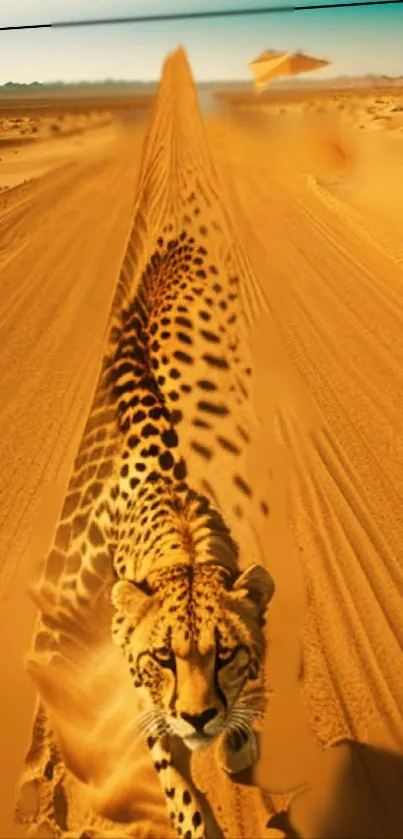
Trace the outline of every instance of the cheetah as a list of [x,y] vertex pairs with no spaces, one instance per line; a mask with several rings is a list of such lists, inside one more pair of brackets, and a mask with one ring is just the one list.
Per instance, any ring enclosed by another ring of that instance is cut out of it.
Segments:
[[[26,815],[17,803],[17,818],[30,827],[45,824],[53,836],[71,836],[67,771],[88,780],[72,756],[67,731],[73,717],[62,720],[63,688],[84,652],[101,646],[108,635],[125,665],[133,690],[133,729],[142,732],[162,788],[172,829],[184,839],[209,839],[222,834],[206,801],[183,768],[191,752],[214,745],[222,768],[231,775],[249,767],[257,757],[256,729],[266,707],[263,668],[265,648],[264,623],[275,585],[263,563],[243,564],[239,548],[255,507],[261,517],[270,514],[266,500],[257,501],[247,480],[246,457],[254,425],[250,394],[254,375],[248,341],[255,314],[265,304],[226,210],[208,148],[193,81],[182,49],[167,58],[145,145],[132,226],[112,307],[101,371],[54,538],[41,578],[31,591],[40,612],[27,668],[40,693],[32,743],[26,758],[22,786],[36,783],[35,813]],[[229,529],[225,512],[236,493],[240,499],[233,505],[234,527]],[[215,484],[218,450],[221,456],[219,489]],[[83,828],[82,836],[114,835],[90,830]]]

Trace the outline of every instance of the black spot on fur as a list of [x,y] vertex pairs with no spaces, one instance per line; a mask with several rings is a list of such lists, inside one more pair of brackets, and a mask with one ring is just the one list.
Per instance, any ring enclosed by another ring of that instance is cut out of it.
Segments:
[[162,414],[162,410],[161,408],[157,406],[158,407],[153,407],[149,410],[148,414],[150,419],[157,420],[159,420]]
[[249,497],[252,495],[252,491],[249,485],[239,476],[235,475],[233,479],[234,484],[247,496]]
[[209,380],[199,380],[197,383],[199,387],[203,390],[208,391],[213,391],[217,390],[217,386],[212,382]]
[[185,462],[182,457],[181,459],[174,467],[173,473],[176,480],[182,480],[186,479],[187,471]]
[[198,409],[205,412],[218,416],[224,416],[228,415],[229,411],[225,405],[212,403],[207,401],[202,400],[197,403]]
[[133,414],[132,421],[132,422],[136,424],[142,421],[146,418],[146,414],[144,410],[139,410]]
[[187,364],[192,364],[193,362],[193,358],[188,354],[179,350],[178,350],[173,353],[173,354],[176,359],[181,362]]
[[175,319],[175,323],[186,328],[192,329],[192,323],[188,318],[181,316],[177,316]]
[[173,429],[167,429],[162,433],[161,437],[162,441],[167,448],[173,448],[177,447],[179,442],[177,432]]
[[211,460],[213,453],[211,449],[201,444],[196,441],[191,441],[190,445],[193,450],[202,457],[207,460]]
[[177,332],[177,338],[183,343],[190,345],[193,343],[191,338],[187,333],[183,332],[179,331],[181,332]]
[[176,425],[182,420],[183,416],[182,412],[178,409],[174,409],[171,413],[171,417],[170,417],[172,425]]
[[241,426],[237,425],[236,427],[238,432],[242,438],[248,444],[250,439],[248,434],[247,433]]
[[200,332],[201,336],[206,340],[212,343],[220,343],[220,338],[214,333],[208,330],[201,329]]
[[192,817],[192,822],[194,827],[196,828],[200,826],[202,822],[202,818],[200,813],[199,811],[195,811]]
[[221,369],[228,369],[229,367],[228,363],[225,358],[216,356],[209,354],[204,354],[203,357],[206,362],[211,366]]
[[241,451],[238,446],[237,446],[228,439],[222,436],[217,436],[217,440],[222,447],[223,449],[236,455],[240,455]]
[[159,434],[159,431],[157,427],[151,423],[146,423],[142,429],[141,433],[143,438],[147,439],[151,436],[155,436]]
[[199,428],[207,429],[207,430],[211,429],[211,424],[199,418],[194,418],[196,419],[192,420],[192,425]]
[[167,451],[162,453],[159,457],[159,463],[160,467],[164,470],[168,470],[171,469],[174,464],[174,460],[172,455],[171,452]]

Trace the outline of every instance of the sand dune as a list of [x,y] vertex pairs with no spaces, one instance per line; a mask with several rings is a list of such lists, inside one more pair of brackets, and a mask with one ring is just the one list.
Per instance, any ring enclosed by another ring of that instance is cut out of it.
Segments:
[[[255,770],[245,778],[227,779],[206,750],[193,761],[193,780],[210,803],[218,827],[226,836],[397,837],[402,836],[402,682],[401,671],[403,573],[400,561],[402,488],[400,414],[403,401],[402,350],[402,155],[398,103],[389,93],[313,95],[250,107],[236,100],[202,121],[184,55],[178,52],[168,60],[141,157],[144,126],[130,126],[88,155],[64,151],[63,167],[5,193],[0,197],[2,293],[3,470],[7,473],[2,507],[1,628],[9,642],[1,676],[11,690],[2,696],[2,836],[20,835],[12,822],[12,797],[29,739],[35,698],[20,663],[34,628],[34,610],[26,596],[26,583],[37,576],[59,516],[104,351],[107,321],[149,258],[164,224],[181,225],[185,198],[193,189],[199,197],[195,209],[219,221],[212,237],[216,261],[241,277],[246,327],[241,339],[248,344],[255,369],[251,406],[244,410],[253,438],[243,467],[256,496],[269,499],[270,517],[238,516],[225,458],[210,471],[195,458],[191,463],[195,481],[207,480],[218,497],[245,557],[261,554],[277,584],[268,627],[267,674],[272,693]],[[158,781],[145,751],[128,752],[121,781],[109,733],[123,731],[127,710],[115,709],[107,719],[96,702],[91,725],[103,724],[97,749],[89,736],[78,748],[77,780],[70,773],[65,780],[70,808],[59,835],[76,836],[92,823],[97,835],[172,836]],[[125,683],[116,657],[90,662],[96,686]],[[86,707],[94,700],[94,685],[81,681],[65,721],[72,727],[80,702]],[[102,788],[84,782],[96,765],[111,766],[109,786]],[[35,786],[27,784],[23,806],[32,813],[37,803]],[[38,757],[24,771],[26,781],[45,768]],[[48,780],[47,795],[57,797],[59,776]],[[130,807],[124,826],[113,821],[120,808]],[[361,130],[374,124],[374,115],[382,116],[383,131]],[[307,781],[311,788],[293,800],[292,791]],[[133,216],[132,249],[123,256]],[[15,631],[15,613],[25,615]],[[189,225],[198,225],[196,212]]]

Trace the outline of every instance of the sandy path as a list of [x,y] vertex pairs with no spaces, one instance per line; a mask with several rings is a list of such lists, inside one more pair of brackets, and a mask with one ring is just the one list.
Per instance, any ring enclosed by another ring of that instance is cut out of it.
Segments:
[[138,148],[142,132],[127,145],[123,143],[108,156],[93,155],[90,160],[74,163],[35,182],[2,196],[0,204],[0,249],[1,295],[0,310],[2,395],[0,458],[3,472],[0,533],[1,545],[0,589],[1,593],[0,630],[3,642],[2,681],[9,688],[0,697],[1,742],[0,773],[2,779],[1,836],[11,836],[10,818],[15,785],[28,737],[34,695],[21,668],[21,657],[29,646],[35,611],[24,593],[37,561],[44,554],[63,499],[65,485],[86,416],[98,368],[104,330],[127,235],[138,163]]
[[[403,575],[400,560],[402,529],[401,499],[403,490],[402,469],[401,405],[403,400],[402,291],[401,251],[395,239],[390,251],[380,229],[378,238],[372,215],[359,217],[345,204],[336,203],[309,178],[279,181],[270,169],[267,141],[241,126],[235,143],[233,125],[229,142],[220,131],[220,161],[241,235],[249,244],[249,254],[290,358],[303,377],[308,392],[300,398],[299,422],[311,398],[322,417],[322,431],[314,430],[311,450],[301,444],[301,431],[280,405],[278,414],[280,433],[293,461],[290,497],[292,526],[305,576],[309,605],[303,632],[304,666],[302,683],[312,729],[324,746],[347,734],[362,742],[384,743],[401,755],[403,743],[402,707],[403,684],[397,662],[401,660]],[[364,835],[401,835],[403,812],[391,785],[385,789],[385,764],[374,761],[369,749],[357,758],[376,773],[372,783],[383,790],[386,802],[371,796]],[[275,757],[270,758],[273,732],[266,738],[266,758],[261,759],[259,781],[283,781],[287,774],[276,773]],[[311,809],[303,828],[311,835],[330,835],[320,823],[316,801],[316,813]],[[296,750],[295,740],[289,741],[285,724],[283,745],[290,773]],[[250,166],[244,153],[241,179],[239,161],[231,154],[231,148],[249,150]],[[316,759],[308,744],[305,765],[314,764]],[[396,760],[393,777],[402,779],[402,768]],[[386,813],[395,824],[392,830],[380,817]],[[336,835],[351,835],[344,825]]]
[[[273,314],[260,327],[265,346],[256,347],[261,416],[276,414],[279,439],[284,443],[290,468],[289,497],[294,546],[288,544],[280,513],[268,533],[272,546],[282,545],[271,566],[278,585],[278,606],[274,605],[274,643],[269,675],[279,688],[273,701],[257,778],[264,787],[286,788],[317,770],[318,756],[308,726],[325,746],[344,734],[377,745],[384,743],[402,754],[401,604],[402,572],[398,561],[402,532],[401,497],[402,493],[400,413],[403,395],[401,328],[403,308],[402,275],[399,246],[390,254],[382,236],[374,241],[374,228],[358,221],[345,205],[336,204],[310,180],[275,175],[267,136],[259,134],[258,123],[220,121],[207,128],[238,232]],[[6,812],[29,736],[33,696],[18,662],[29,644],[34,612],[24,596],[25,581],[31,578],[36,557],[43,556],[60,507],[95,382],[105,325],[128,228],[141,133],[112,152],[78,162],[2,198],[0,253],[3,404],[0,413],[3,430],[1,458],[6,477],[1,507],[2,566],[0,576],[4,602],[1,614],[2,638],[13,637],[9,658],[3,658],[3,676],[14,698],[12,706],[3,692],[1,701],[2,737],[1,765]],[[342,823],[337,836],[400,836],[399,829],[385,827],[385,811],[392,822],[403,821],[396,789],[380,779],[389,777],[385,763],[362,750],[357,759],[365,773],[357,781],[369,827],[355,832]],[[230,836],[261,836],[261,812],[247,787],[225,782],[219,787],[216,774],[204,766],[205,788],[219,809],[227,810],[224,821]],[[304,714],[295,680],[298,663],[298,629],[304,602],[298,562],[290,558],[298,550],[310,604],[304,623],[303,693],[308,713]],[[323,822],[317,798],[295,816],[304,836],[335,836]],[[338,765],[330,781],[344,799],[347,770]],[[257,481],[268,446],[256,452],[252,471]],[[1,836],[11,836],[11,828],[4,815]],[[383,794],[366,798],[373,783]],[[401,771],[399,759],[391,772],[395,781]],[[15,629],[15,611],[25,614]],[[322,811],[329,791],[322,791]],[[315,444],[307,447],[307,431]],[[365,774],[372,768],[372,782]]]
[[89,130],[77,130],[69,135],[49,137],[29,143],[14,144],[10,140],[10,145],[0,148],[0,189],[13,188],[27,180],[40,177],[60,166],[65,165],[75,159],[98,155],[115,143],[119,134],[119,126],[115,124],[109,124],[103,127],[96,127]]

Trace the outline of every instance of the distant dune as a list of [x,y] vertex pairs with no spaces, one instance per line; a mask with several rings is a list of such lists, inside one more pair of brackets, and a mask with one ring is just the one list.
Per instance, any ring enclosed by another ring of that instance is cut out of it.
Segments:
[[[21,83],[9,82],[0,86],[0,97],[21,95],[38,96],[56,95],[61,96],[89,96],[98,95],[102,96],[149,95],[158,92],[158,81],[120,80],[106,80],[102,82],[83,82],[73,83],[64,82],[44,83],[34,82],[25,84]],[[275,80],[269,89],[301,88],[337,88],[344,87],[363,88],[403,86],[403,76],[397,77],[391,77],[384,75],[368,75],[364,76],[340,76],[332,78],[308,77],[295,77]],[[251,80],[215,80],[200,82],[196,82],[196,87],[200,89],[229,90],[233,89],[246,90],[252,89],[252,77]]]

